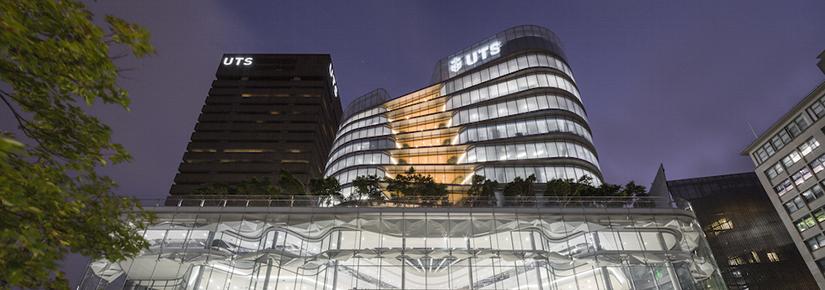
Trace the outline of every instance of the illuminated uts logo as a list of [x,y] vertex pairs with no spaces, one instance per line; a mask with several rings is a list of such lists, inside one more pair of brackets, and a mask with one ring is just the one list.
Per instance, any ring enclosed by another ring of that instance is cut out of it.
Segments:
[[252,65],[253,58],[249,57],[224,57],[222,63],[227,66],[232,65],[238,66],[242,65],[244,66],[248,66]]
[[333,92],[335,97],[339,97],[336,79],[335,77],[333,68],[332,63],[330,63],[328,71],[330,76],[333,89]]
[[495,41],[487,45],[482,46],[477,49],[470,52],[462,56],[455,57],[450,60],[449,64],[449,68],[451,72],[457,72],[464,67],[469,67],[474,65],[480,61],[485,61],[488,57],[495,56],[500,54],[501,48],[501,41]]

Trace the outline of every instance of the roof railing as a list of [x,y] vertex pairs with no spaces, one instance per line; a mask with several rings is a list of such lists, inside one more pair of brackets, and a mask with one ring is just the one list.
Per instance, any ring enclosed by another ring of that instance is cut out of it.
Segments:
[[375,201],[367,200],[353,200],[342,202],[331,201],[328,197],[307,195],[263,196],[207,196],[171,196],[165,199],[139,199],[140,203],[144,208],[163,207],[283,207],[291,208],[300,207],[320,208],[325,207],[361,207],[384,208],[514,208],[675,208],[692,211],[690,203],[683,199],[657,196],[638,196],[634,197],[614,196],[530,196],[497,198],[493,197],[469,197],[465,196],[461,199],[451,199],[447,197],[407,196]]

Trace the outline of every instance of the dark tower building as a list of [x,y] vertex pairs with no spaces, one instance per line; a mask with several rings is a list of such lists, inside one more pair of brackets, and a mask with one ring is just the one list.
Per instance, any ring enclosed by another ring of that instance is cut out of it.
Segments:
[[210,90],[170,191],[172,195],[197,194],[199,189],[209,184],[231,184],[255,178],[268,178],[275,182],[281,170],[288,171],[305,183],[310,179],[322,176],[327,154],[330,150],[342,112],[330,56],[325,54],[233,54],[223,56]]
[[690,201],[698,220],[706,234],[709,245],[716,258],[723,277],[729,289],[816,289],[817,285],[810,273],[762,187],[755,173],[734,174],[668,181],[668,186],[672,194]]

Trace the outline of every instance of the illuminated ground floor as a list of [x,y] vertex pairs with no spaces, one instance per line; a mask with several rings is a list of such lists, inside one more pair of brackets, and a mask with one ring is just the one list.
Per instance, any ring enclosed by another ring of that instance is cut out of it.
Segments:
[[79,289],[484,289],[725,289],[702,233],[690,211],[681,209],[566,208],[351,208],[157,207],[158,221],[144,233],[151,246],[136,258],[115,263],[100,261],[92,262]]

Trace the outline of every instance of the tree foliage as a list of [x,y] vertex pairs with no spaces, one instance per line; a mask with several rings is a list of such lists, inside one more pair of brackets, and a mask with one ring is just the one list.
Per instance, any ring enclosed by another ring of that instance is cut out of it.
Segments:
[[114,195],[115,181],[96,172],[99,167],[129,161],[130,156],[123,146],[111,140],[111,128],[85,110],[93,104],[112,104],[128,110],[129,99],[125,90],[117,84],[119,70],[112,59],[126,56],[143,57],[154,52],[149,40],[149,33],[141,27],[112,16],[104,17],[105,27],[96,26],[94,17],[81,2],[69,0],[54,1],[44,0],[17,1],[1,0],[0,5],[0,100],[22,136],[15,136],[10,132],[0,132],[0,254],[0,288],[68,288],[65,277],[59,270],[59,262],[67,253],[77,253],[96,259],[120,260],[136,254],[148,244],[138,232],[152,216],[142,211],[136,201]]
[[341,185],[335,177],[329,176],[331,177],[327,177],[316,179],[312,179],[309,186],[311,194],[321,198],[323,204],[327,205],[331,205],[342,202],[346,199],[344,197],[341,193]]
[[534,185],[536,181],[535,175],[531,174],[527,178],[515,177],[513,181],[505,185],[503,192],[505,197],[514,197],[518,198],[530,196],[534,195]]
[[382,179],[374,175],[367,176],[360,176],[356,177],[352,184],[354,188],[354,193],[352,198],[359,200],[367,200],[371,203],[376,203],[383,202],[386,198],[381,187]]
[[410,167],[405,173],[399,174],[394,178],[384,178],[387,185],[387,191],[390,192],[392,198],[398,199],[403,198],[409,199],[414,198],[425,204],[434,204],[446,200],[447,194],[447,189],[446,185],[434,182],[433,176],[416,173],[413,167]]
[[289,172],[282,169],[279,174],[278,185],[283,193],[289,195],[302,195],[307,193],[305,186],[299,179]]
[[564,204],[577,197],[605,197],[608,202],[612,198],[621,198],[617,201],[628,201],[622,198],[632,197],[642,197],[647,196],[647,191],[645,187],[636,184],[633,180],[623,186],[619,185],[604,183],[598,186],[593,186],[591,177],[583,176],[579,180],[565,179],[558,179],[552,180],[546,184],[544,195],[550,197],[554,197],[559,202]]
[[495,190],[500,186],[498,182],[487,179],[483,176],[477,175],[473,175],[471,179],[471,184],[468,190],[467,195],[462,201],[462,204],[466,206],[478,206],[491,205],[495,197]]

